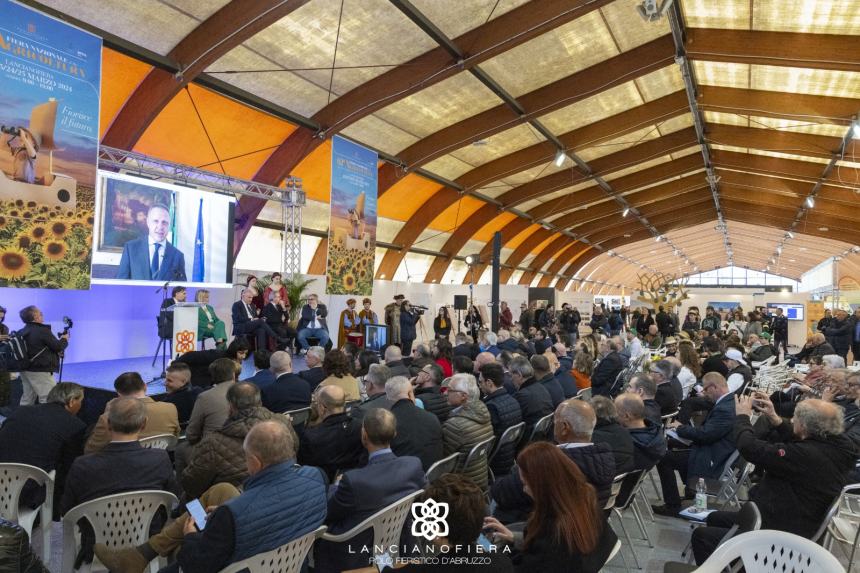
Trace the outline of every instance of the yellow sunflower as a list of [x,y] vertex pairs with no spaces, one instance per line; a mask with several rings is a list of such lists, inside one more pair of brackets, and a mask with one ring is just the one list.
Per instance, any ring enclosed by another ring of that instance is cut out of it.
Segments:
[[16,199],[14,204],[18,207],[23,207],[25,203],[24,202],[22,199]]
[[32,201],[28,201],[26,205],[28,207],[26,208],[32,209],[36,207],[37,205],[36,201]]
[[45,225],[40,224],[36,224],[31,227],[29,231],[30,238],[35,242],[39,242],[40,243],[45,240],[48,234],[48,231]]
[[64,258],[67,253],[67,247],[64,242],[54,241],[50,241],[43,246],[43,250],[44,256],[50,260],[58,261]]
[[8,248],[0,250],[0,278],[11,280],[19,280],[23,278],[30,272],[31,266],[30,260],[25,252],[17,248]]
[[19,248],[27,250],[31,246],[32,240],[27,234],[23,233],[16,237],[15,243]]
[[70,225],[66,221],[62,220],[58,220],[50,223],[50,231],[53,236],[59,239],[63,238],[68,235],[70,229]]
[[8,223],[8,219],[4,216],[0,215],[0,229],[5,228]]
[[355,277],[351,273],[347,273],[343,278],[343,286],[345,290],[350,291],[354,290],[357,286]]

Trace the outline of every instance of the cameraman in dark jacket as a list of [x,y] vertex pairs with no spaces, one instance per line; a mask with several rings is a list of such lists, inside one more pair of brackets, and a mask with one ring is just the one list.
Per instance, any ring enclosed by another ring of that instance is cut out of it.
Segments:
[[19,316],[26,326],[17,333],[27,344],[29,364],[25,371],[20,372],[23,383],[23,396],[20,405],[35,405],[37,398],[40,403],[46,403],[48,394],[55,384],[53,373],[59,369],[60,354],[68,345],[69,334],[67,330],[59,339],[52,333],[49,325],[43,323],[44,317],[41,310],[34,305],[30,305],[21,310]]

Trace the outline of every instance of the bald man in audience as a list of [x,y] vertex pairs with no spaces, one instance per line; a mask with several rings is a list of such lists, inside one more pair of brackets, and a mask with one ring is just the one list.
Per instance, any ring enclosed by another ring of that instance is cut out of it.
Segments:
[[443,457],[443,438],[441,426],[436,416],[416,406],[413,387],[409,379],[403,376],[394,376],[387,381],[385,386],[387,399],[392,402],[391,411],[397,420],[397,434],[391,444],[391,448],[396,455],[400,456],[411,455],[419,458],[425,471],[434,463]]
[[311,407],[316,415],[317,424],[306,428],[302,436],[298,454],[298,463],[319,467],[324,470],[330,481],[334,481],[336,474],[340,471],[352,469],[360,465],[363,452],[361,444],[361,422],[351,417],[345,410],[346,395],[343,389],[337,386],[331,385],[319,388],[315,394]]
[[391,377],[398,376],[404,376],[408,378],[411,376],[409,369],[403,361],[401,350],[398,346],[391,345],[386,348],[384,355],[385,365],[389,368]]
[[[554,414],[554,437],[559,447],[579,468],[591,484],[595,487],[599,503],[602,507],[611,495],[611,486],[616,473],[615,458],[608,444],[592,442],[592,434],[596,425],[597,417],[591,405],[584,401],[576,399],[568,399],[560,404]],[[518,470],[514,467],[508,475],[495,481],[491,487],[491,496],[497,504],[494,516],[504,523],[524,521],[532,510],[532,501],[526,493]]]
[[[262,393],[262,401],[264,406],[274,412],[284,412],[304,408],[310,405],[312,391],[307,380],[297,375],[292,372],[292,359],[289,353],[282,351],[277,351],[270,357],[270,367],[276,377],[275,382],[267,386]],[[307,356],[311,356],[316,347],[312,347],[308,352]]]

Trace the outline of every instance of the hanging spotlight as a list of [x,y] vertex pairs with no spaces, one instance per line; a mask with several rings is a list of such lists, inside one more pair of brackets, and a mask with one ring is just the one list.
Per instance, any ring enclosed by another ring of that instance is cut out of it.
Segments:
[[853,127],[853,138],[858,139],[860,139],[860,122],[855,121]]
[[555,158],[554,163],[556,167],[561,167],[567,158],[567,157],[563,150],[559,149],[556,154]]
[[655,237],[655,241],[658,242],[662,241],[663,239],[664,238],[660,235],[659,235]]
[[790,231],[788,231],[787,234],[789,238],[794,239],[794,234]]
[[630,212],[630,208],[628,207],[626,207],[623,211],[622,215],[623,217],[627,217],[627,216]]
[[814,197],[810,195],[806,199],[805,204],[806,202],[807,207],[812,208],[814,208],[815,202]]
[[475,254],[471,254],[473,255],[467,255],[465,258],[465,262],[469,265],[473,265],[478,263],[479,261],[479,255]]
[[776,250],[777,254],[782,254],[782,251],[783,249],[781,245],[779,246],[778,246]]

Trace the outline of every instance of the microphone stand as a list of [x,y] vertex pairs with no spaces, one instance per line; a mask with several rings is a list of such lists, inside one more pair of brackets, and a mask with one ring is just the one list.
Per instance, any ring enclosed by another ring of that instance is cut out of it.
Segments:
[[[163,386],[166,380],[166,358],[167,344],[166,339],[161,338],[161,335],[159,331],[159,347],[161,349],[162,359],[162,372],[148,381],[148,384],[161,385]],[[155,293],[162,292],[162,302],[159,319],[160,319],[159,330],[161,327],[161,321],[163,321],[165,312],[164,309],[164,301],[166,301],[168,289],[172,279],[168,279],[164,284],[155,290]],[[172,332],[171,334],[171,351],[172,349]],[[157,351],[156,358],[157,359],[158,353]]]

